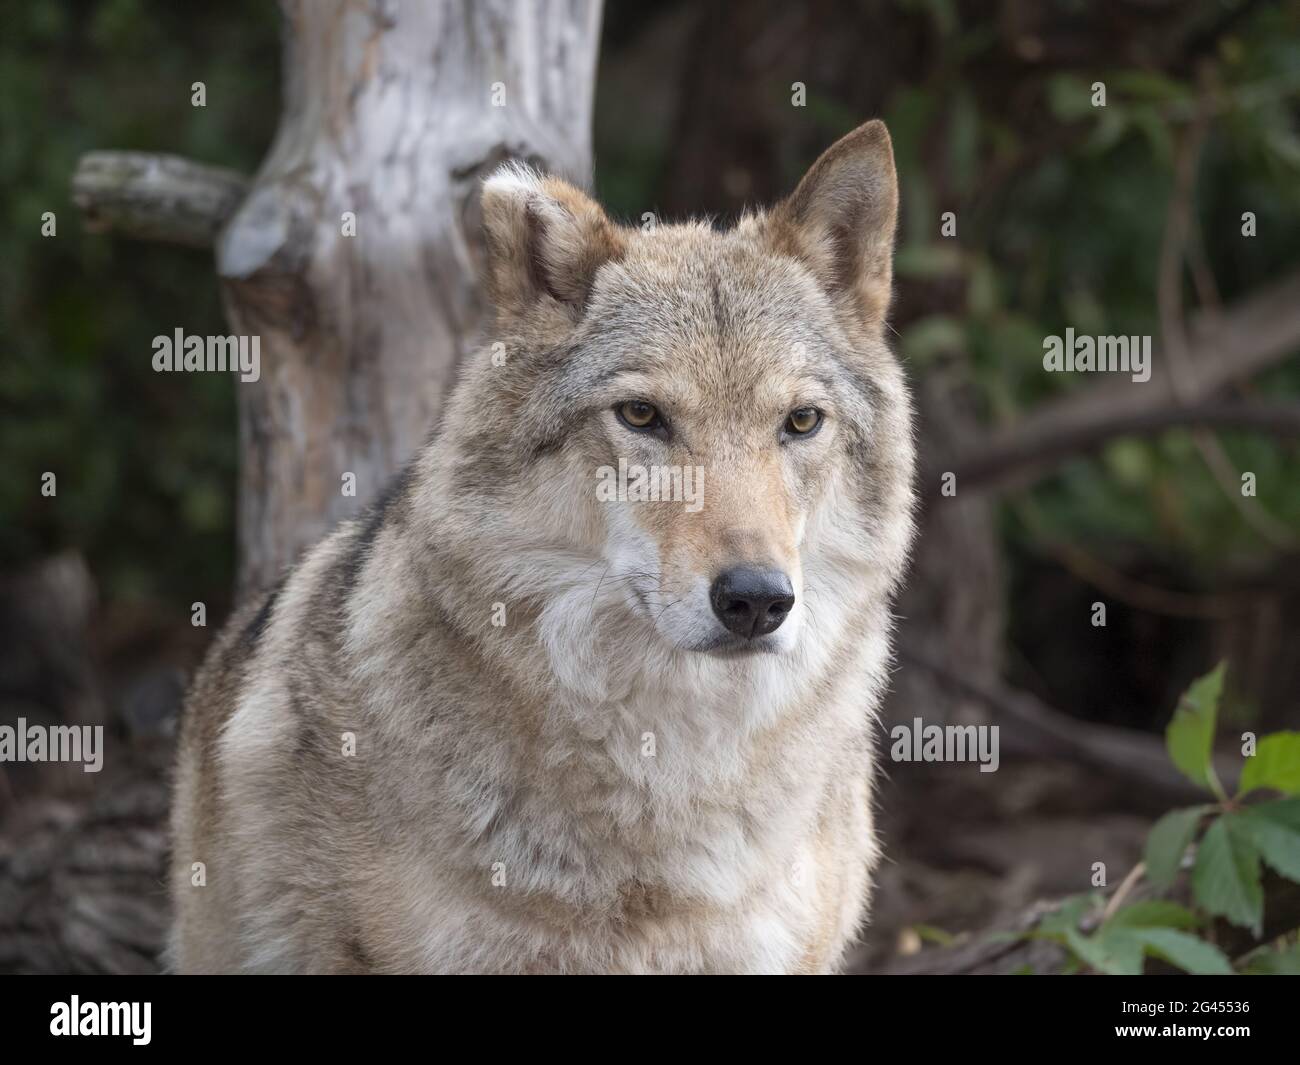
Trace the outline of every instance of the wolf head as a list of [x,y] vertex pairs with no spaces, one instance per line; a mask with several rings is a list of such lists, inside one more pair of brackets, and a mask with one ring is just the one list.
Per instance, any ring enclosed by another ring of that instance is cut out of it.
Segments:
[[912,446],[908,395],[900,368],[884,342],[898,195],[891,146],[884,124],[872,121],[843,138],[818,159],[787,200],[722,232],[698,222],[627,227],[616,224],[585,194],[560,180],[509,164],[486,181],[482,198],[490,294],[498,311],[497,331],[458,392],[447,424],[458,436],[448,489],[454,506],[495,561],[483,578],[535,599],[554,624],[596,624],[591,609],[642,641],[709,656],[791,651],[809,628],[880,617],[903,566],[910,534]]

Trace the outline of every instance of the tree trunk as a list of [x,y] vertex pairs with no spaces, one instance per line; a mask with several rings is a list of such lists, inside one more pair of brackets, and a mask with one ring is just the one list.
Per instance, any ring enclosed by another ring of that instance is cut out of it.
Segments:
[[585,182],[591,166],[590,128],[600,21],[600,0],[539,0],[526,4],[479,0],[472,4],[337,0],[286,2],[283,114],[275,140],[249,194],[217,239],[217,261],[227,312],[236,334],[260,337],[261,379],[239,385],[241,471],[238,528],[241,593],[266,586],[325,530],[375,496],[433,426],[462,355],[481,337],[486,309],[479,283],[478,187],[480,178],[507,157],[520,157]]

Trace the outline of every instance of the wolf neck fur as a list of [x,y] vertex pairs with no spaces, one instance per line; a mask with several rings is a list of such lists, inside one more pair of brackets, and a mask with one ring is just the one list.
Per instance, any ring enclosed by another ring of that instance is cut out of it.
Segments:
[[[518,721],[456,721],[454,727],[502,744],[509,767],[495,783],[507,788],[527,777],[556,781],[549,799],[568,803],[576,817],[587,803],[584,788],[621,793],[621,830],[638,836],[638,847],[654,846],[642,837],[650,823],[659,842],[689,839],[701,823],[698,801],[706,793],[747,824],[773,818],[778,806],[799,810],[798,793],[817,794],[825,784],[817,773],[799,779],[802,771],[825,762],[815,752],[860,730],[860,716],[838,721],[819,714],[824,673],[848,655],[884,656],[886,614],[865,628],[841,624],[851,607],[827,595],[797,650],[788,654],[723,659],[670,647],[631,611],[619,581],[601,581],[604,560],[543,545],[482,546],[476,558],[447,558],[418,545],[445,543],[432,528],[428,538],[376,536],[372,556],[359,574],[344,640],[355,678],[376,694],[375,714],[415,718],[439,680],[414,664],[409,628],[417,618],[454,644],[460,664],[499,688],[502,711],[531,717],[528,744],[508,741],[521,733]],[[504,585],[520,593],[507,604],[508,626],[493,627],[485,589]],[[758,806],[744,806],[740,796],[753,793],[755,775],[771,779]],[[510,558],[508,580],[482,561],[487,556]],[[601,833],[608,835],[608,806],[604,806]]]

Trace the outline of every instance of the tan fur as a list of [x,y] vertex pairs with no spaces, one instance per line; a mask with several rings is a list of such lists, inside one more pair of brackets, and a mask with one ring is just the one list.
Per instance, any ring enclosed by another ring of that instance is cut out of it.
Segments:
[[[184,971],[436,972],[832,972],[864,915],[878,849],[871,818],[872,732],[889,665],[890,609],[911,537],[913,441],[905,378],[883,340],[896,203],[893,159],[884,125],[871,122],[829,149],[786,202],[723,233],[698,223],[622,229],[576,188],[511,167],[487,181],[482,199],[498,331],[465,368],[442,425],[383,502],[315,547],[268,601],[240,612],[213,648],[191,692],[181,739],[174,816],[172,965]],[[739,648],[711,612],[707,589],[718,572],[741,564],[776,568],[790,576],[796,605],[775,633]],[[597,499],[597,469],[628,464],[704,467],[702,506]],[[650,401],[670,416],[665,438],[629,431],[613,412],[627,400]],[[827,414],[819,433],[796,441],[779,432],[790,410],[810,404]]]

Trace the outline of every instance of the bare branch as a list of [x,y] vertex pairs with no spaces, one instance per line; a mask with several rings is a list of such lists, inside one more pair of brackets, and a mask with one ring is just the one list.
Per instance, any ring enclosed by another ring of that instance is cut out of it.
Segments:
[[1291,356],[1300,346],[1300,274],[1295,272],[1224,312],[1204,312],[1192,320],[1177,384],[1162,350],[1154,352],[1150,380],[1138,384],[1126,378],[1088,388],[1039,405],[1027,417],[975,446],[960,458],[949,458],[937,468],[956,471],[962,489],[1007,490],[1033,482],[1062,460],[1121,435],[1153,432],[1179,425],[1238,427],[1295,436],[1296,414],[1293,406],[1252,403],[1207,405],[1207,401],[1229,384],[1249,378]]
[[112,231],[133,238],[204,248],[213,247],[216,235],[244,197],[250,184],[248,178],[233,170],[199,164],[178,156],[134,152],[94,151],[82,156],[72,179],[73,200],[83,212],[87,228],[94,232]]
[[[1086,408],[1092,417],[1069,417],[1074,412],[1063,409],[1060,426],[1043,422],[1037,413],[1020,424],[1021,429],[992,439],[989,443],[975,448],[968,457],[950,464],[962,490],[1003,491],[1026,486],[1046,474],[1062,461],[1094,449],[1119,436],[1151,434],[1175,427],[1233,428],[1250,430],[1291,438],[1300,438],[1300,404],[1262,401],[1225,402],[1186,408],[1171,406],[1149,409],[1120,409],[1106,412],[1089,401],[1078,405]],[[1095,391],[1111,392],[1105,385]]]

